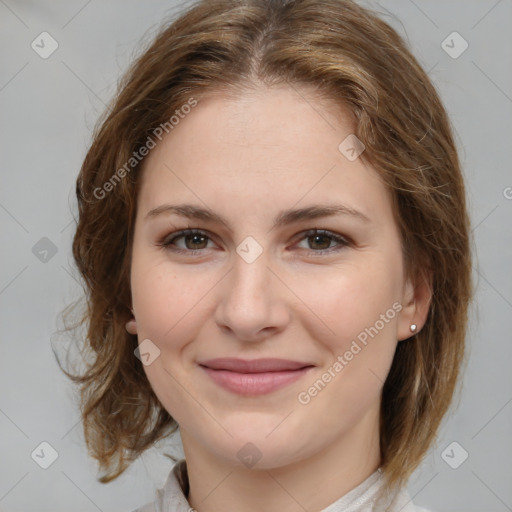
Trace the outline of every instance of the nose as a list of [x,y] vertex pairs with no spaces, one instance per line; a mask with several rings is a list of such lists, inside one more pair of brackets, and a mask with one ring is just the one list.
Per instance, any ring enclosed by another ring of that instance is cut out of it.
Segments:
[[215,320],[220,329],[228,333],[234,338],[243,342],[255,342],[262,341],[283,331],[290,320],[290,310],[286,301],[286,297],[292,295],[273,270],[269,267],[265,252],[250,264],[237,255],[233,266],[218,290],[219,295],[215,315]]

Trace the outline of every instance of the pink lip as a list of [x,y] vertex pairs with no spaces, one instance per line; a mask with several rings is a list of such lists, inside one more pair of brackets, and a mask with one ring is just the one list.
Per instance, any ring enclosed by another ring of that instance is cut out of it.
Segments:
[[231,358],[219,358],[198,363],[212,379],[216,383],[225,389],[241,395],[259,395],[269,393],[288,385],[299,379],[313,367],[311,363],[279,359],[268,359],[246,360]]

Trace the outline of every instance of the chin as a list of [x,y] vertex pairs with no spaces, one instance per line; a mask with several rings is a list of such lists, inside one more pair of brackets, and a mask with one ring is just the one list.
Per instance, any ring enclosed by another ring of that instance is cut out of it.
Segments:
[[313,454],[308,452],[314,451],[314,434],[310,439],[305,436],[304,430],[287,429],[282,427],[276,428],[279,423],[274,421],[270,429],[265,421],[259,422],[254,418],[248,419],[246,416],[245,421],[230,424],[225,427],[233,436],[220,434],[212,438],[210,431],[208,438],[203,438],[202,443],[228,464],[255,470],[268,470],[286,466],[297,462]]

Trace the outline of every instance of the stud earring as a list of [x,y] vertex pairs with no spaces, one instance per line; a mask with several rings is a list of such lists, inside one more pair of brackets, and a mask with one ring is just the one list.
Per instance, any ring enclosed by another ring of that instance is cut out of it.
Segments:
[[415,324],[411,324],[410,327],[411,332],[415,332],[417,328],[417,325]]
[[[132,317],[125,325],[125,327],[128,333],[133,334],[137,334],[136,320]],[[130,308],[132,315],[134,314],[133,309]]]
[[137,334],[137,327],[136,320],[132,318],[132,319],[128,321],[125,325],[126,331],[131,334]]

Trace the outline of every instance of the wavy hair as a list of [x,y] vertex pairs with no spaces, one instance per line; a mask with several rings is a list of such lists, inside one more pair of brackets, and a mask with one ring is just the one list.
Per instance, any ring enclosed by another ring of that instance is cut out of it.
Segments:
[[356,121],[355,135],[367,146],[361,157],[375,168],[392,194],[394,217],[400,231],[406,276],[426,280],[426,270],[432,271],[430,308],[424,329],[398,345],[382,394],[380,430],[381,465],[389,486],[404,485],[433,442],[441,422],[452,401],[464,359],[468,308],[472,297],[470,220],[467,212],[464,181],[451,125],[435,87],[396,31],[371,11],[349,0],[204,0],[193,3],[174,20],[165,21],[119,82],[116,95],[95,126],[93,138],[75,184],[79,216],[71,248],[82,282],[86,307],[74,327],[87,327],[80,340],[85,368],[77,374],[65,373],[79,385],[82,421],[87,448],[105,473],[99,480],[105,483],[116,478],[145,450],[177,429],[178,425],[157,399],[134,352],[138,337],[126,333],[125,324],[131,317],[130,263],[142,161],[130,160],[163,123],[187,102],[216,91],[241,92],[256,85],[295,84],[313,87],[318,94],[350,109]]

